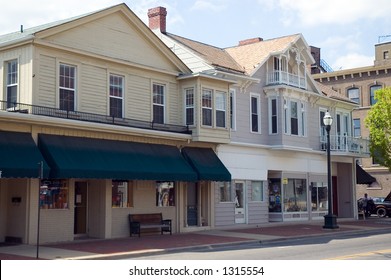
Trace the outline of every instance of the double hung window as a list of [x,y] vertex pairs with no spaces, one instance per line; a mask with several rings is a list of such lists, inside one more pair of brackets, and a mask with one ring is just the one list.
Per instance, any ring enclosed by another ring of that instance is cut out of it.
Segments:
[[110,77],[110,90],[109,94],[110,102],[109,100],[110,112],[110,116],[119,118],[123,118],[123,98],[124,80],[123,76],[115,75],[111,74]]
[[260,96],[256,94],[251,94],[250,99],[250,110],[251,116],[250,120],[251,126],[251,132],[260,133]]
[[186,125],[194,125],[194,115],[195,111],[194,106],[194,88],[187,88],[189,89],[185,89],[185,101],[186,119]]
[[155,123],[164,124],[165,120],[165,86],[161,84],[153,84],[153,122]]
[[75,109],[76,86],[76,67],[71,65],[64,64],[60,64],[59,87],[59,107],[61,110],[74,111]]
[[347,93],[348,97],[351,101],[359,104],[360,102],[360,93],[359,88],[353,87],[355,88],[352,88],[348,89]]
[[18,63],[16,59],[11,61],[7,62],[6,67],[7,71],[6,78],[6,83],[7,103],[7,109],[13,107],[14,107],[17,102],[18,81]]
[[215,102],[216,106],[215,105],[216,111],[216,127],[226,128],[226,93],[217,91],[216,94],[215,98]]
[[207,126],[212,126],[212,110],[213,112],[212,105],[212,90],[207,89],[203,89],[202,96],[202,125]]

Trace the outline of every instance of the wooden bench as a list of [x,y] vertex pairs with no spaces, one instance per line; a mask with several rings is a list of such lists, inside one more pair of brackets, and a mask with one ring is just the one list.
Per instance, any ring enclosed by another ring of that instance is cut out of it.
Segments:
[[141,229],[158,229],[162,232],[160,233],[163,234],[163,232],[169,232],[171,236],[172,235],[172,231],[171,220],[169,219],[163,219],[162,214],[163,213],[150,213],[148,214],[129,214],[130,235],[131,236],[137,233],[140,238]]

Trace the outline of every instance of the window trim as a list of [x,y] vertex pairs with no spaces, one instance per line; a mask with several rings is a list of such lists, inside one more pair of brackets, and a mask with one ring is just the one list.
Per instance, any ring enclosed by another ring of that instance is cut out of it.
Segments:
[[[122,115],[118,118],[124,118],[125,112],[125,76],[120,74],[113,73],[109,73],[109,80],[108,98],[109,99],[108,106],[108,110],[109,116],[112,116],[111,112],[111,108],[110,103],[111,98],[116,99],[120,99],[122,100],[121,105],[122,106],[121,111]],[[122,96],[118,97],[118,96],[111,95],[112,92],[111,91],[112,86],[111,83],[111,77],[118,77],[122,79],[121,84],[121,92]]]
[[[167,89],[167,85],[163,83],[159,82],[153,82],[152,85],[152,122],[162,124],[166,123],[166,101]],[[161,86],[163,89],[163,94],[162,103],[155,103],[154,96],[155,95],[154,88],[156,86]],[[163,121],[161,122],[156,122],[154,116],[154,112],[155,106],[158,106],[163,108]]]
[[[195,88],[193,87],[188,87],[184,89],[184,106],[185,110],[184,121],[185,125],[194,126],[195,126],[196,122],[195,115]],[[189,109],[193,109],[192,115],[193,121],[193,123],[188,123],[187,115],[188,117],[187,110]],[[187,101],[188,101],[187,95],[188,97],[188,91],[192,91],[192,104],[188,105]]]
[[[375,100],[374,96],[375,91],[380,90],[378,89],[382,89],[382,85],[376,84],[374,84],[369,86],[369,102],[370,106],[371,106],[375,105],[377,101]],[[375,90],[371,90],[374,88],[376,88]]]
[[[346,92],[347,96],[348,99],[353,102],[357,104],[360,104],[361,100],[361,91],[359,87],[353,86],[349,88],[348,88]],[[357,98],[351,98],[350,96],[350,92],[353,92],[353,90],[357,90],[357,92],[358,98],[357,96],[358,101],[356,103],[355,99]]]
[[[207,88],[203,88],[202,90],[201,101],[201,125],[207,127],[213,127],[214,120],[213,115],[213,98],[214,94],[212,93],[215,92],[211,89]],[[210,119],[210,124],[205,124],[204,121],[204,110],[206,110],[210,111],[211,121]],[[210,107],[208,107],[204,106],[204,96],[206,93],[210,94]]]
[[[250,108],[249,113],[250,111],[250,117],[249,115],[250,121],[250,132],[253,133],[257,134],[261,134],[261,95],[257,93],[250,93],[250,105],[249,103]],[[253,128],[253,113],[252,102],[253,98],[255,98],[257,102],[256,105],[257,110],[256,114],[258,127],[257,126],[257,131],[254,131]]]
[[[279,110],[278,105],[278,98],[274,96],[272,97],[270,97],[268,102],[269,104],[269,134],[272,135],[276,135],[280,132],[278,132],[279,128],[278,121]],[[274,115],[273,113],[273,102],[274,100],[276,104],[275,105],[276,111]],[[273,132],[274,128],[273,130],[273,118],[275,118],[275,132]]]
[[[16,88],[16,92],[15,101],[9,101],[13,103],[15,102],[18,103],[19,97],[19,62],[17,58],[14,59],[8,60],[4,62],[6,71],[5,76],[5,96],[4,100],[8,101],[7,102],[7,109],[12,109],[15,105],[13,107],[11,103],[9,103],[8,96],[8,89],[11,88]],[[12,77],[12,73],[15,73],[16,77],[16,81],[14,83],[10,83],[9,78],[10,80],[10,74]],[[11,73],[10,68],[10,64],[12,64],[12,63],[16,64],[16,71]]]
[[[227,128],[227,92],[223,91],[216,90],[214,96],[214,100],[215,108],[214,112],[215,118],[215,127],[224,129]],[[223,118],[224,126],[219,126],[218,123],[219,120],[217,112],[223,112],[224,120]],[[223,102],[218,102],[218,98],[220,94],[221,95],[223,99]],[[221,104],[223,105],[223,108],[219,108]]]
[[[57,77],[58,81],[58,108],[60,108],[61,109],[61,102],[60,93],[61,89],[71,91],[73,91],[73,107],[72,109],[68,109],[70,111],[74,111],[77,110],[78,103],[77,100],[78,80],[78,67],[76,64],[65,62],[60,61],[58,64],[58,73]],[[62,86],[61,85],[61,75],[60,77],[61,71],[61,66],[65,66],[69,67],[74,68],[74,77],[73,75],[74,83],[74,88],[70,88]],[[67,109],[62,109],[63,110],[67,110]]]

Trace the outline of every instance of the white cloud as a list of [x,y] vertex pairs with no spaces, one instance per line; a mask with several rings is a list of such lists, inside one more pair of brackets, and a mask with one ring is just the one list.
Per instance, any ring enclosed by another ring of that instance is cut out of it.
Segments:
[[42,24],[47,23],[80,15],[118,4],[124,1],[112,0],[89,1],[71,0],[64,1],[46,0],[35,1],[25,0],[13,0],[4,5],[2,5],[0,11],[0,34],[8,33],[10,32],[19,31],[21,24],[26,28],[33,27]]
[[340,70],[354,68],[369,66],[373,65],[374,61],[374,57],[372,56],[367,56],[356,53],[351,53],[346,55],[338,57],[335,61],[331,67],[335,70]]
[[[213,4],[211,1],[201,0],[197,0],[191,8],[191,10],[197,10],[212,11],[217,12],[222,10],[226,8],[227,7],[223,4],[221,4],[225,2],[223,1],[215,1]],[[217,4],[215,3],[218,2]]]
[[266,3],[266,7],[275,7],[283,11],[284,16],[280,19],[285,25],[289,25],[295,22],[305,26],[309,26],[329,24],[339,24],[337,25],[352,23],[361,20],[367,19],[371,20],[381,18],[388,19],[391,12],[391,2],[388,0],[374,0],[370,1],[364,0],[347,1],[335,0],[322,1],[318,0],[314,0],[310,1],[306,0],[297,0],[293,1],[289,0],[271,0],[257,0],[261,3]]

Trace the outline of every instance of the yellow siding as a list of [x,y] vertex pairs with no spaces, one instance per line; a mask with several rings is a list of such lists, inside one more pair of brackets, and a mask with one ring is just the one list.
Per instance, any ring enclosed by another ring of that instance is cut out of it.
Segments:
[[39,105],[43,106],[52,107],[52,108],[56,107],[56,96],[57,92],[56,87],[56,61],[55,57],[50,56],[42,54],[39,57],[38,69],[37,70],[38,72],[35,77],[38,81],[38,92],[34,94],[34,101],[35,105]]
[[167,60],[161,52],[152,45],[144,35],[139,32],[135,26],[132,26],[130,22],[118,13],[115,13],[77,27],[70,30],[62,32],[45,39],[46,40],[61,45],[90,52],[96,54],[115,58],[135,63],[142,65],[151,66],[155,68],[177,71],[174,65]]
[[84,112],[92,112],[98,114],[108,115],[108,76],[106,69],[92,65],[82,64],[79,75],[80,79],[79,86],[80,84],[80,89],[77,94],[78,98],[77,97],[78,103],[77,110]]
[[3,93],[0,97],[1,100],[6,100],[6,93],[5,89],[6,81],[6,72],[5,63],[11,60],[17,59],[19,64],[18,81],[18,102],[30,104],[32,101],[32,81],[33,77],[32,66],[32,46],[24,46],[20,47],[6,51],[2,51],[0,54],[0,88],[2,93]]

